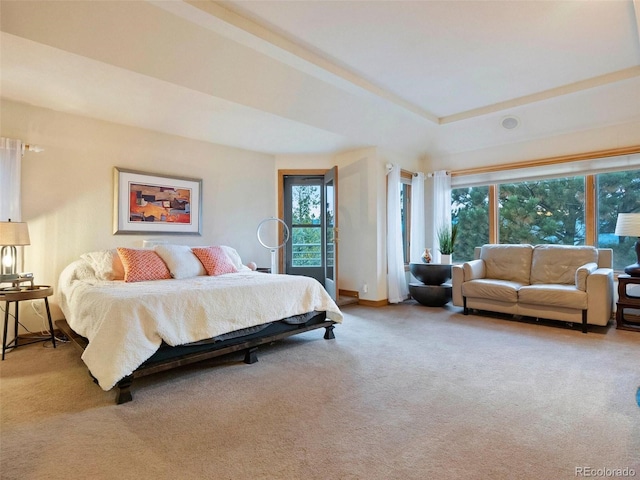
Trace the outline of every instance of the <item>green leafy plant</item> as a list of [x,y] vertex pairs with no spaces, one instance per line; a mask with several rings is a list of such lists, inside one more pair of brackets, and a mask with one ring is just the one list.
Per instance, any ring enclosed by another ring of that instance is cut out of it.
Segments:
[[453,226],[444,226],[437,230],[437,234],[439,245],[439,250],[441,254],[445,255],[449,255],[453,254],[454,250],[455,242],[457,237],[458,231],[458,225],[454,224]]

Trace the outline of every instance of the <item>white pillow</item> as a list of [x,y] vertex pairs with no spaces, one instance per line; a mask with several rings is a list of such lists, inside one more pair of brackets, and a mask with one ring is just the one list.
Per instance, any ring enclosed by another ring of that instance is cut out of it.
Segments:
[[222,245],[221,247],[225,253],[229,258],[232,262],[238,271],[243,271],[250,270],[248,266],[243,265],[242,260],[236,249],[232,247]]
[[198,276],[206,275],[207,273],[203,265],[192,251],[190,247],[185,245],[161,244],[154,247],[155,252],[159,255],[168,267],[172,277],[176,279],[188,278]]
[[101,280],[124,280],[124,267],[118,254],[116,249],[107,249],[109,250],[104,250],[86,253],[81,255],[81,259],[85,260],[93,269],[97,278]]

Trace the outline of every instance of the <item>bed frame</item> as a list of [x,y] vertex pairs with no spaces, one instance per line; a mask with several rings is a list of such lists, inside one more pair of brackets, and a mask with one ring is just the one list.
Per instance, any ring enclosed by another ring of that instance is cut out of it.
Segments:
[[[326,319],[326,312],[319,312],[303,324],[290,324],[283,321],[274,322],[259,332],[222,341],[199,342],[181,346],[173,347],[163,343],[158,351],[131,374],[120,380],[115,386],[118,390],[116,400],[116,404],[122,404],[133,400],[131,388],[134,379],[239,351],[245,351],[244,362],[248,364],[252,364],[258,361],[257,350],[260,345],[272,343],[290,336],[325,327],[324,339],[335,339],[333,331],[335,322]],[[83,351],[89,343],[87,339],[79,335],[71,329],[65,319],[55,321],[57,328],[66,335],[71,342]]]

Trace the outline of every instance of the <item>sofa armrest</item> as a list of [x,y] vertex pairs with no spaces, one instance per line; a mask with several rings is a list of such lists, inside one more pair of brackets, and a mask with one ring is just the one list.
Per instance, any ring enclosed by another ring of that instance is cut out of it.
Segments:
[[466,281],[472,280],[476,278],[484,278],[485,273],[484,260],[479,259],[461,264],[452,265],[452,302],[454,306],[463,306],[462,288],[462,284]]
[[464,281],[468,281],[481,278],[485,278],[486,273],[485,262],[481,259],[477,259],[467,262],[465,262],[462,267],[464,274]]
[[598,268],[589,275],[586,280],[586,290],[588,298],[587,311],[588,318],[587,320],[588,324],[606,326],[611,318],[613,310],[613,296],[614,292],[613,269],[609,268]]
[[463,301],[461,289],[462,285],[464,281],[464,274],[462,265],[458,264],[454,264],[452,267],[452,276],[451,280],[452,286],[452,304],[455,306],[463,306]]
[[594,262],[592,263],[588,263],[580,267],[576,270],[575,277],[575,285],[577,289],[582,291],[586,291],[587,277],[598,269],[598,264]]

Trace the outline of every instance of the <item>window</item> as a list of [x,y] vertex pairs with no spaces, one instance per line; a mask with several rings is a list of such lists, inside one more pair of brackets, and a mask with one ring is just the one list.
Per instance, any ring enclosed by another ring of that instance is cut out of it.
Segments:
[[297,267],[322,266],[322,257],[321,196],[322,185],[293,185],[292,191],[292,266]]
[[458,225],[458,234],[455,249],[455,261],[467,261],[474,258],[474,247],[489,243],[489,187],[485,186],[473,187],[452,189],[452,223]]
[[558,244],[571,245],[583,245],[585,240],[585,177],[571,177],[555,179],[528,181],[517,183],[499,185],[499,201],[498,218],[500,243]]
[[[489,243],[511,243],[587,245],[614,249],[614,269],[619,271],[636,261],[633,245],[637,239],[619,237],[614,234],[618,213],[640,213],[640,170],[632,168],[640,164],[639,146],[598,156],[598,152],[578,156],[574,162],[566,158],[548,159],[529,163],[520,168],[517,164],[473,171],[453,172],[451,197],[452,221],[458,224],[459,235],[456,247],[456,261],[465,261],[474,258],[474,247]],[[572,173],[565,176],[561,173]]]
[[625,171],[600,174],[596,175],[597,201],[597,219],[596,246],[604,248],[613,248],[614,270],[623,270],[625,266],[636,263],[636,257],[634,247],[637,238],[627,237],[619,237],[614,234],[618,213],[640,213],[640,170]]
[[402,236],[402,240],[404,260],[405,265],[410,263],[410,249],[411,207],[411,174],[402,170],[401,175],[401,181],[399,185],[400,193],[401,216]]

